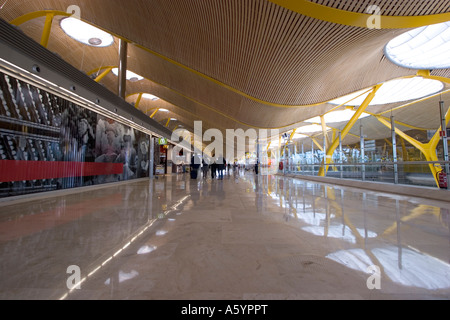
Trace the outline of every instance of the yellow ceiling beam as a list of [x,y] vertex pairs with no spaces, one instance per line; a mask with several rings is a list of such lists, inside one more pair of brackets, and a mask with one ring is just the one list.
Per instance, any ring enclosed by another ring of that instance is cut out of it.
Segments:
[[[374,87],[372,91],[365,99],[359,108],[357,109],[352,117],[341,132],[341,139],[344,139],[345,137],[367,107],[374,98],[376,93],[382,85],[380,84]],[[339,139],[335,139],[331,145],[326,151],[326,156],[323,163],[319,169],[318,176],[324,176],[328,170],[329,165],[331,162],[333,153],[339,144]]]
[[407,107],[416,103],[425,101],[432,98],[439,96],[443,94],[446,94],[450,92],[450,89],[448,89],[426,97],[407,103],[398,107],[393,108],[379,113],[376,115],[382,115],[388,113],[392,113],[390,112],[394,111]]
[[159,108],[157,108],[150,116],[150,118],[153,118],[159,110]]
[[138,108],[143,95],[143,93],[139,93],[138,96],[137,100],[135,104],[135,108]]
[[[432,162],[437,162],[438,160],[437,156],[436,149],[440,140],[440,135],[441,127],[440,125],[431,139],[428,143],[422,143],[411,137],[396,127],[395,129],[395,133],[419,150],[420,150],[425,157],[427,161]],[[429,167],[437,186],[439,187],[439,183],[436,176],[438,170],[441,170],[441,166],[438,164],[429,164]],[[390,129],[392,129],[390,121],[387,121],[385,117],[380,116],[376,116],[377,120],[383,124]],[[445,115],[445,120],[447,124],[450,120],[450,108]]]
[[325,148],[329,148],[328,147],[330,143],[329,138],[327,132],[327,127],[325,119],[323,115],[321,115],[320,118],[321,122],[322,132],[325,138]]
[[[273,3],[290,10],[309,17],[328,22],[355,27],[368,28],[368,22],[373,16],[373,14],[353,12],[334,8],[322,5],[305,0],[267,0]],[[443,22],[450,21],[450,13],[444,13],[442,14],[437,14],[421,16],[387,16],[381,15],[379,16],[380,26],[381,29],[394,29],[415,28]]]
[[50,36],[54,16],[54,13],[48,13],[46,16],[46,18],[40,44],[44,47],[47,48]]
[[311,137],[311,139],[316,146],[322,151],[323,151],[323,146],[319,143],[317,141],[314,137]]
[[95,78],[95,81],[98,82],[99,82],[104,78],[112,71],[113,67],[107,67],[102,73]]
[[[254,101],[271,107],[282,108],[306,108],[313,107],[329,102],[325,101],[306,105],[292,105],[282,104],[266,101],[255,97],[219,81],[196,70],[182,64],[161,54],[151,50],[141,45],[139,45],[130,40],[116,34],[108,30],[100,28],[104,31],[109,33],[114,36],[133,44],[137,47],[153,55],[187,71],[229,90],[239,95]],[[33,19],[44,16],[50,13],[57,15],[69,16],[72,15],[65,12],[54,10],[44,10],[27,14],[11,21],[10,24],[19,25]],[[106,67],[102,67],[92,71],[91,73],[95,72]],[[86,21],[84,22],[91,23]]]
[[10,24],[17,26],[34,19],[46,16],[49,14],[66,16],[70,16],[72,15],[68,13],[63,11],[51,10],[43,10],[41,11],[31,12],[16,18],[14,20],[10,21]]
[[[218,81],[199,72],[181,64],[162,55],[152,51],[147,48],[134,44],[138,47],[158,57],[211,81],[236,93],[259,103],[274,107],[291,108],[304,108],[317,106],[328,102],[328,101],[307,105],[286,105],[267,102],[248,95],[236,89],[226,85]],[[268,0],[280,5],[289,7],[302,8],[302,12],[309,6],[313,6],[313,12],[317,12],[331,10],[335,14],[343,14],[346,16],[353,13],[347,11],[335,9],[305,1],[295,0]],[[55,15],[69,16],[73,15],[66,12],[55,10],[43,10],[26,14],[11,21],[10,23],[14,25],[18,25],[37,18],[47,16],[50,14]],[[290,127],[300,123],[301,121],[291,124],[275,128],[266,128],[253,126],[240,121],[221,112],[209,106],[205,105],[174,90],[154,81],[153,82],[179,94],[184,97],[228,118],[229,119],[238,123],[252,128],[263,129],[280,129]],[[405,17],[386,17],[382,16],[382,18],[395,18],[393,19],[408,18],[422,21],[433,19],[442,19],[442,15],[433,15],[429,16]],[[429,73],[424,75],[424,77],[450,83],[450,79],[436,76],[430,76]],[[111,68],[111,66],[105,66],[91,71],[89,74],[91,74],[102,69]],[[115,36],[123,39],[131,43],[133,42],[120,36],[103,29],[105,31],[110,33]],[[444,15],[446,21],[450,20],[450,13]],[[398,77],[401,78],[407,78],[414,77],[414,75],[408,75],[410,76]],[[354,14],[361,16],[363,14],[357,13]],[[325,14],[322,18],[327,17]],[[341,17],[337,19],[345,19]],[[371,15],[365,15],[368,17]]]
[[[400,121],[394,120],[395,124],[412,129],[424,131],[431,130],[435,130],[431,128],[423,128],[411,125],[408,124]],[[379,117],[385,119],[386,121],[390,121],[390,118],[383,116],[380,114],[376,114],[366,111],[364,112],[374,117]]]

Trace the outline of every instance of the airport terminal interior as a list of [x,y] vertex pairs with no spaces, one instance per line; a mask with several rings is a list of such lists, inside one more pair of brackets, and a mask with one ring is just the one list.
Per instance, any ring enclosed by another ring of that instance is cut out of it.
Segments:
[[0,0],[0,300],[438,300],[450,300],[450,188],[448,184],[450,119],[450,2],[446,0],[425,1],[413,0],[129,0]]

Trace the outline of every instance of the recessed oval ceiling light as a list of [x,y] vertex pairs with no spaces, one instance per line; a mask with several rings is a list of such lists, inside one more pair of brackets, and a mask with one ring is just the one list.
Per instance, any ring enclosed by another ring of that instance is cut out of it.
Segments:
[[169,110],[162,108],[160,108],[159,111],[164,112],[169,112]]
[[[421,77],[412,77],[414,78],[399,79],[386,82],[381,87],[376,93],[375,97],[372,100],[369,105],[381,105],[419,99],[439,92],[443,90],[444,84],[440,81],[429,79],[425,79]],[[363,102],[369,93],[361,95],[366,89],[347,95],[331,101],[329,103],[338,105],[343,104],[350,106],[360,106]],[[353,98],[356,98],[349,102],[347,102]]]
[[[352,117],[354,115],[355,111],[346,109],[347,110],[343,110],[333,111],[326,114],[324,116],[325,123],[336,123],[345,121],[349,121]],[[305,121],[305,122],[314,123],[321,123],[321,120],[319,116],[306,120]],[[364,118],[370,116],[369,114],[363,113],[360,117],[360,118]]]
[[114,39],[112,35],[100,29],[78,19],[76,18],[68,17],[61,20],[60,25],[63,30],[67,35],[76,40],[87,45],[97,47],[108,47],[114,43]]
[[[126,77],[126,79],[132,82],[134,82],[139,81],[144,79],[143,77],[131,71],[127,70]],[[118,68],[113,68],[112,71],[114,75],[118,76]]]
[[88,39],[88,43],[93,46],[100,46],[102,43],[103,42],[102,39],[95,37]]
[[177,121],[177,119],[175,118],[170,118],[171,121]]
[[405,68],[426,70],[450,68],[450,21],[446,22],[417,28],[402,34],[389,42],[384,49],[386,57],[394,63]]

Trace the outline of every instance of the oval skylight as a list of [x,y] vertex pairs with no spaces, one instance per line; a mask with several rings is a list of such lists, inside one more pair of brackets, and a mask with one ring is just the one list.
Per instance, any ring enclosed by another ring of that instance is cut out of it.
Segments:
[[393,63],[406,68],[415,69],[422,69],[426,70],[450,68],[450,21],[418,28],[417,28],[402,34],[389,42],[385,47],[385,54]]
[[[134,82],[139,81],[144,79],[143,77],[131,71],[127,70],[126,77],[126,79],[132,82]],[[114,75],[118,76],[118,68],[113,68],[112,71]]]
[[308,137],[308,136],[303,134],[297,133],[294,134],[292,139],[295,140],[296,140]]
[[[421,77],[412,77],[414,78],[399,79],[386,82],[382,85],[369,105],[380,105],[399,102],[419,99],[439,92],[443,90],[444,84],[440,81],[429,79],[425,79]],[[366,89],[347,95],[331,101],[328,103],[339,105],[344,103],[349,106],[360,106],[369,93],[367,93],[349,102],[346,102],[366,91]]]
[[[345,121],[349,121],[352,117],[354,115],[355,111],[346,109],[345,110],[341,110],[330,112],[326,114],[325,113],[324,119],[326,124],[331,123],[336,123]],[[314,123],[321,123],[321,120],[319,116],[306,120],[305,121],[305,122]],[[370,116],[369,114],[363,113],[360,117],[360,118],[364,118]]]
[[159,98],[151,94],[146,93],[141,96],[145,99],[149,99],[153,101],[155,101],[159,99]]
[[114,39],[112,35],[100,29],[82,21],[76,18],[69,17],[61,20],[60,25],[63,30],[67,35],[76,40],[87,45],[97,47],[106,47],[111,45],[114,43]]
[[313,124],[312,125],[308,125],[300,127],[296,129],[296,133],[313,133],[320,132],[322,131],[322,127],[321,125]]

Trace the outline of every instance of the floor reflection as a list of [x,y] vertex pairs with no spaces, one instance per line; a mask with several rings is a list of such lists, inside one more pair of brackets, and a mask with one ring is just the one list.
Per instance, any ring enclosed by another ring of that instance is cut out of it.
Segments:
[[330,252],[326,257],[352,269],[368,273],[368,267],[372,265],[379,266],[384,276],[401,285],[433,290],[450,288],[450,249],[449,210],[443,207],[421,204],[397,197],[336,187],[317,184],[301,180],[270,176],[262,179],[260,188],[266,191],[273,203],[286,210],[290,218],[302,222],[299,226],[302,230],[323,238],[341,239],[345,248],[344,242],[353,244],[354,248]]
[[[221,180],[209,178],[193,180],[187,175],[163,176],[153,180],[127,184],[4,207],[0,222],[0,299],[16,299],[129,298],[131,294],[155,297],[149,288],[157,288],[159,295],[175,295],[181,290],[186,294],[196,290],[216,290],[217,286],[229,293],[231,283],[235,290],[249,290],[249,284],[256,294],[263,292],[289,292],[305,288],[304,276],[312,275],[305,285],[317,291],[317,278],[322,277],[323,290],[338,287],[333,281],[343,275],[354,277],[342,271],[337,275],[330,271],[324,275],[321,271],[329,265],[369,275],[371,266],[379,267],[382,278],[405,289],[442,290],[450,299],[450,248],[449,209],[437,202],[425,204],[418,200],[274,176],[230,172]],[[78,266],[82,272],[79,281],[82,291],[67,288],[68,266]],[[233,298],[241,297],[249,291],[239,291]],[[366,294],[364,290],[345,293]],[[210,279],[203,282],[205,273]]]

